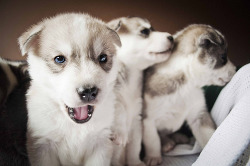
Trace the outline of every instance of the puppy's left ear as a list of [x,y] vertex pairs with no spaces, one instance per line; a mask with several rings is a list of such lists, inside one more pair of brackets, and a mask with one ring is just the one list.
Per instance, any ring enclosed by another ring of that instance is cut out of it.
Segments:
[[211,44],[217,45],[221,45],[224,44],[225,41],[224,36],[223,36],[219,33],[213,32],[215,33],[207,33],[200,35],[199,39],[198,40],[198,45],[202,47],[208,48]]
[[122,23],[123,22],[119,19],[114,19],[116,20],[111,20],[111,21],[107,23],[108,27],[109,27],[115,31],[118,32],[121,27]]
[[38,43],[39,36],[43,28],[43,22],[42,22],[38,24],[33,26],[21,35],[18,39],[19,46],[21,51],[22,55],[23,56],[31,51],[36,51],[36,50],[39,45],[39,41]]
[[115,44],[119,47],[121,47],[122,46],[121,41],[119,36],[114,30],[109,28],[110,29],[112,38]]

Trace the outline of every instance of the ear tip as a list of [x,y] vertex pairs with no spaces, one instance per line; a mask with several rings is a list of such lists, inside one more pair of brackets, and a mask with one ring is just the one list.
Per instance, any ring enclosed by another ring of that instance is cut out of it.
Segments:
[[23,36],[24,35],[20,36],[17,40],[18,45],[21,52],[21,54],[23,57],[26,53],[23,43],[25,42],[23,42],[24,38],[23,40]]
[[25,56],[27,52],[26,51],[23,47],[20,46],[21,55],[24,56]]

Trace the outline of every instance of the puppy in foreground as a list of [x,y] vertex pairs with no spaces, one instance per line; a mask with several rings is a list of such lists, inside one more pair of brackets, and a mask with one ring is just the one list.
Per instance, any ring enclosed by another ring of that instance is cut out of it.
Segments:
[[117,53],[119,65],[119,71],[114,91],[116,95],[116,101],[115,106],[116,110],[115,115],[115,120],[113,129],[114,133],[114,142],[121,146],[116,146],[114,153],[112,164],[116,166],[121,165],[145,165],[140,159],[139,155],[141,150],[142,132],[141,114],[142,108],[142,97],[143,75],[143,70],[152,65],[168,59],[173,47],[173,37],[168,33],[154,31],[149,21],[145,19],[137,17],[123,17],[111,21],[107,24],[113,29],[116,30],[120,37],[121,38],[122,46]]
[[[186,121],[199,144],[203,149],[206,144],[214,132],[216,127],[207,110],[203,91],[201,88],[208,85],[217,85],[222,86],[229,82],[235,72],[235,67],[230,61],[227,56],[227,42],[222,34],[211,26],[195,24],[187,27],[174,35],[175,45],[173,52],[169,60],[158,64],[146,70],[145,75],[145,90],[144,94],[145,102],[145,118],[143,121],[144,128],[143,137],[143,141],[145,145],[146,152],[146,156],[145,160],[147,165],[156,165],[162,163],[161,151],[166,152],[173,148],[169,143],[164,141],[168,135],[178,130],[182,125]],[[158,131],[161,137],[158,135]]]
[[116,58],[116,49],[121,46],[120,40],[116,32],[107,27],[103,22],[88,15],[78,13],[70,13],[68,14],[63,14],[44,20],[33,26],[19,38],[19,42],[22,54],[28,56],[29,72],[32,80],[31,85],[27,93],[28,122],[27,137],[27,149],[31,165],[47,166],[72,165],[110,165],[110,161],[112,156],[112,143],[110,139],[110,128],[112,124],[114,112],[113,103],[114,96],[112,92],[117,73]]

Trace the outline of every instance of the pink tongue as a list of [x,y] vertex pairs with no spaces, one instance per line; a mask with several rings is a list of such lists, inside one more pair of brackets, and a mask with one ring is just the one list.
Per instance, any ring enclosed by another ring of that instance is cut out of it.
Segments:
[[74,118],[78,120],[84,120],[88,118],[88,106],[82,106],[84,107],[79,107],[74,109]]

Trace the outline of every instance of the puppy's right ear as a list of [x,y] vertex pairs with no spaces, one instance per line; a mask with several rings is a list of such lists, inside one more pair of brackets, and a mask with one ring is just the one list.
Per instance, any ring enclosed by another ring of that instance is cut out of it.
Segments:
[[109,27],[115,31],[118,32],[121,27],[122,23],[123,22],[119,19],[114,19],[116,20],[111,20],[111,21],[107,23],[108,27]]
[[39,36],[43,28],[43,23],[39,23],[39,24],[33,26],[21,35],[18,39],[18,41],[22,56],[23,56],[28,53],[32,51],[36,51],[37,48],[39,44],[38,42]]

